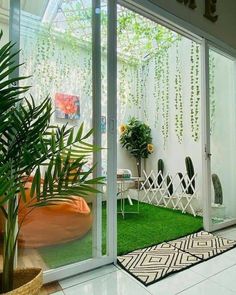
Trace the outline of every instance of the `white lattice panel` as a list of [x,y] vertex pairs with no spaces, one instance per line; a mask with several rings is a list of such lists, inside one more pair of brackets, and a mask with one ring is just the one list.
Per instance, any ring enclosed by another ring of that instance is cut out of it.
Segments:
[[[162,171],[156,172],[152,170],[148,175],[145,171],[143,171],[145,179],[141,184],[141,188],[144,192],[142,199],[142,201],[159,206],[162,206],[175,209],[178,209],[182,211],[182,213],[191,212],[196,217],[196,213],[193,204],[194,199],[198,198],[198,189],[196,185],[197,173],[195,173],[191,179],[189,177],[187,173],[180,175],[177,173],[172,177],[169,172],[162,176]],[[169,183],[167,183],[167,178],[169,178]]]

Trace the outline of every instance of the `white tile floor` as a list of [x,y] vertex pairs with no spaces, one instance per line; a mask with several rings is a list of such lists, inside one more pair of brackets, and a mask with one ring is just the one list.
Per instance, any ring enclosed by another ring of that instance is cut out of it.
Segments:
[[[64,290],[53,294],[56,295],[114,295],[172,295],[178,294],[185,295],[231,295],[236,294],[236,248],[203,263],[202,263],[182,272],[175,274],[164,279],[147,287],[144,286],[127,273],[118,267],[110,265],[87,273],[63,280],[59,282],[63,289]],[[227,238],[236,240],[236,227],[234,227],[218,232],[217,234]]]

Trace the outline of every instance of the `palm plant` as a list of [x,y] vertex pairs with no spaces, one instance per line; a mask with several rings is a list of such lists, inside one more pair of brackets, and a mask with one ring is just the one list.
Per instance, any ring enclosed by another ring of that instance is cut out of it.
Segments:
[[[50,125],[50,120],[52,113],[52,105],[49,97],[45,98],[40,105],[36,105],[33,97],[28,98],[21,96],[28,92],[29,87],[23,87],[18,85],[21,80],[28,79],[24,77],[9,78],[14,71],[19,68],[20,64],[15,64],[14,59],[19,52],[12,53],[14,45],[10,42],[0,48],[0,163],[0,208],[5,220],[5,228],[3,240],[3,258],[2,293],[13,290],[14,274],[14,262],[17,244],[17,239],[21,226],[18,222],[19,203],[23,203],[25,207],[31,207],[34,211],[38,207],[52,205],[61,202],[69,201],[74,196],[84,196],[91,193],[97,193],[96,185],[102,183],[102,177],[92,178],[93,167],[88,171],[83,171],[83,167],[88,161],[89,156],[100,148],[86,142],[92,133],[92,130],[85,134],[81,125],[77,132],[73,128],[69,128],[65,125],[60,127]],[[29,189],[30,201],[26,196],[25,183],[31,174],[33,174],[32,185]],[[40,184],[43,177],[43,185]],[[1,31],[0,39],[3,37]]]

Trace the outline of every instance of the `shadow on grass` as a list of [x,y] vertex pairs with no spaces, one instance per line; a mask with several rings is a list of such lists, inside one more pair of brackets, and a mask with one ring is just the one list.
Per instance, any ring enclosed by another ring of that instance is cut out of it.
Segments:
[[[200,217],[194,217],[189,214],[183,214],[179,211],[165,208],[158,207],[144,203],[140,203],[140,214],[126,214],[124,220],[121,214],[118,214],[117,220],[118,246],[118,255],[122,255],[131,251],[174,239],[201,230],[203,226],[203,219]],[[55,246],[40,248],[38,251],[49,268],[54,268],[72,263],[81,261],[92,258],[92,233],[91,231],[85,236],[78,240]],[[103,254],[107,253],[106,252],[106,206],[107,205],[103,204],[103,213],[102,217],[103,221]],[[134,206],[126,205],[126,211],[132,211],[137,204],[134,201]]]

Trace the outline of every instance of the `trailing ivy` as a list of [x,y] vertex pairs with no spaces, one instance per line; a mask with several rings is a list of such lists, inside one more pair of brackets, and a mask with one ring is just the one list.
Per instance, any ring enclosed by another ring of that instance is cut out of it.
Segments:
[[118,88],[118,93],[120,104],[121,102],[121,107],[126,105],[127,101],[127,89],[126,84],[128,71],[128,67],[126,63],[123,63],[119,65],[118,70],[118,79],[119,83]]
[[141,93],[141,101],[143,105],[143,110],[145,122],[149,122],[149,117],[147,111],[148,104],[147,103],[147,85],[149,72],[149,68],[150,66],[149,61],[147,61],[142,64],[142,72],[140,84],[142,86]]
[[129,90],[129,94],[128,101],[130,106],[132,106],[131,102],[135,101],[136,97],[135,99],[136,94],[135,87],[135,83],[134,83],[136,76],[136,66],[132,65],[132,68],[130,69],[130,73]]
[[[70,39],[57,35],[48,28],[42,28],[34,38],[28,38],[22,35],[22,50],[21,55],[23,60],[27,61],[24,67],[25,72],[31,76],[34,71],[34,76],[30,79],[33,86],[32,90],[36,96],[38,96],[39,100],[49,94],[53,96],[58,91],[63,91],[72,92],[84,96],[92,96],[92,63],[91,52],[88,47],[86,51],[78,46],[73,46],[69,41]],[[84,57],[82,57],[81,52],[84,52]],[[70,77],[75,77],[75,79]]]
[[161,83],[160,83],[162,75],[163,75],[163,65],[164,67],[163,60],[163,50],[156,53],[156,54],[154,58],[154,90],[153,94],[155,107],[155,111],[154,126],[157,128],[160,115],[159,116],[160,108],[161,90]]
[[165,149],[167,142],[169,134],[169,52],[165,51],[163,58],[163,61],[161,81],[162,86],[161,87],[161,94],[162,114],[162,128],[161,128],[163,139],[163,145]]
[[200,47],[197,43],[196,45],[196,57],[195,76],[196,81],[195,79],[196,85],[195,83],[196,90],[195,109],[195,126],[194,139],[196,143],[199,139],[200,133],[200,115],[199,117],[200,111],[200,68]]
[[190,111],[191,131],[191,135],[195,142],[199,141],[200,125],[200,120],[199,116],[200,110],[200,73],[199,69],[200,63],[200,48],[198,44],[195,43],[197,42],[192,42],[191,47],[191,52],[190,56],[191,60],[191,70],[190,74],[191,84],[190,105]]
[[177,136],[178,140],[178,142],[181,144],[183,140],[183,127],[184,129],[183,122],[183,94],[182,83],[181,64],[180,59],[179,44],[179,40],[176,44],[176,65],[175,84],[175,132]]
[[210,134],[212,134],[214,130],[215,124],[215,115],[216,109],[215,90],[215,57],[211,55],[209,57],[209,87],[210,105]]
[[[136,79],[140,79],[139,67],[135,67],[134,65],[121,60],[119,60],[118,65],[118,99],[120,103],[121,111],[119,112],[123,115],[125,115],[125,111],[127,107],[132,108],[135,106],[139,108],[140,104],[141,97],[141,93],[142,89],[138,87]],[[137,76],[138,73],[138,78]]]
[[136,77],[135,82],[136,86],[135,87],[136,93],[136,97],[134,101],[136,106],[140,109],[141,109],[142,105],[141,101],[142,95],[142,87],[141,83],[142,75],[142,68],[139,66],[137,66],[136,71]]

